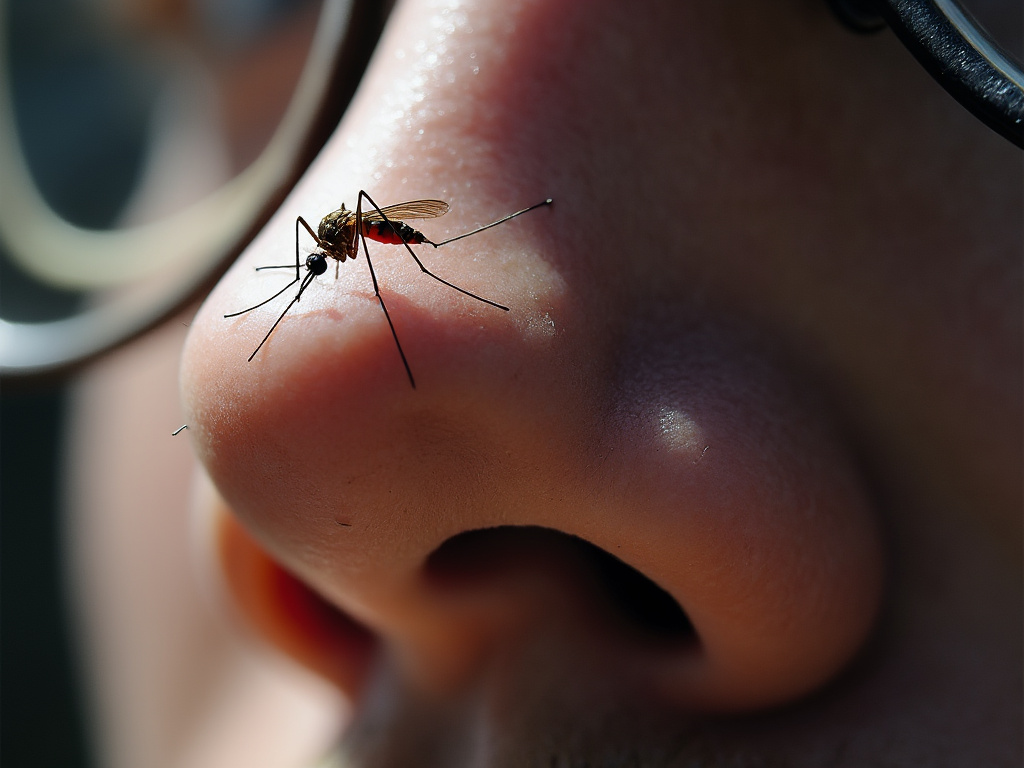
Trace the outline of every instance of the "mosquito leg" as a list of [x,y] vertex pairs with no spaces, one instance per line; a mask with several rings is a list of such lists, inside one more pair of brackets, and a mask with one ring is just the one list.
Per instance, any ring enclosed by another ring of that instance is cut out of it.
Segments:
[[[509,308],[460,287],[438,276],[427,269],[417,256],[408,242],[403,239],[403,244],[416,263],[423,272],[439,282],[463,294],[494,307],[509,312]],[[360,191],[356,211],[360,210],[361,202],[364,197],[373,207],[384,221],[390,225],[390,221],[368,194],[364,191]],[[362,237],[361,218],[357,216],[357,229]],[[397,229],[392,225],[392,229],[398,233]],[[365,251],[365,236],[363,236],[364,247]]]
[[399,340],[394,326],[380,291],[362,228],[361,207],[362,197],[366,196],[372,205],[379,210],[376,205],[364,192],[360,192],[360,196],[357,202],[355,224],[358,235],[361,239],[374,290],[389,326],[398,351],[412,388],[416,387],[412,372]]
[[303,217],[298,216],[296,220],[295,255],[295,260],[296,280],[300,280],[300,266],[299,243],[299,224],[303,226],[315,242],[318,248],[323,248],[320,239]]
[[476,234],[491,228],[543,206],[551,205],[554,199],[548,198],[541,202],[528,207],[505,216],[495,221],[454,237],[435,243],[429,240],[424,241],[436,248]]

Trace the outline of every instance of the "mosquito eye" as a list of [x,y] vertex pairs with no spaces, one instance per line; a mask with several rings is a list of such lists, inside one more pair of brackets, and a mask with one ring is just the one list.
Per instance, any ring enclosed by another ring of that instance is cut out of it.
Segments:
[[306,266],[309,271],[316,275],[323,275],[327,268],[327,261],[325,255],[321,253],[313,253],[308,256],[306,260]]

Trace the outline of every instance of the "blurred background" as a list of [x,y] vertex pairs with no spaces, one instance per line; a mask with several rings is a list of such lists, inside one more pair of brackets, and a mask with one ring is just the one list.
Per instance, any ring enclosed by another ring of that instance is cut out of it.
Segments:
[[[10,0],[1,4],[6,73],[20,150],[43,197],[56,212],[76,226],[99,230],[157,219],[210,193],[248,165],[265,148],[295,88],[316,24],[320,4],[314,0]],[[86,723],[86,695],[76,650],[63,558],[62,498],[63,434],[74,378],[4,379],[0,389],[0,764],[14,768],[83,768],[94,765]],[[0,304],[4,319],[32,323],[67,317],[96,298],[92,295],[47,286],[11,261],[5,242],[0,243]]]

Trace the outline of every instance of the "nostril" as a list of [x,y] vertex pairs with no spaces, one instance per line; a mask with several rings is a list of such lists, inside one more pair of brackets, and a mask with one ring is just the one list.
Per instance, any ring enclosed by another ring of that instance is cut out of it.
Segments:
[[530,526],[503,526],[464,532],[448,539],[429,556],[425,566],[426,577],[435,584],[446,588],[473,589],[497,581],[535,576],[556,578],[567,578],[587,591],[591,603],[599,606],[612,621],[648,637],[682,642],[696,639],[692,624],[680,605],[670,594],[636,569],[604,550],[578,537],[550,529]]
[[696,634],[688,617],[679,604],[669,593],[639,571],[602,549],[582,540],[577,539],[584,556],[590,560],[601,585],[615,607],[630,622],[647,633],[665,638],[694,639]]

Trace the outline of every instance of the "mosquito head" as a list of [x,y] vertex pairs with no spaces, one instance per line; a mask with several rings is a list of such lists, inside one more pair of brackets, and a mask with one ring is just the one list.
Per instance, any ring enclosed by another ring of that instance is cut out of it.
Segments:
[[305,264],[309,272],[318,276],[324,274],[327,269],[327,258],[325,254],[320,252],[314,252],[307,256]]

